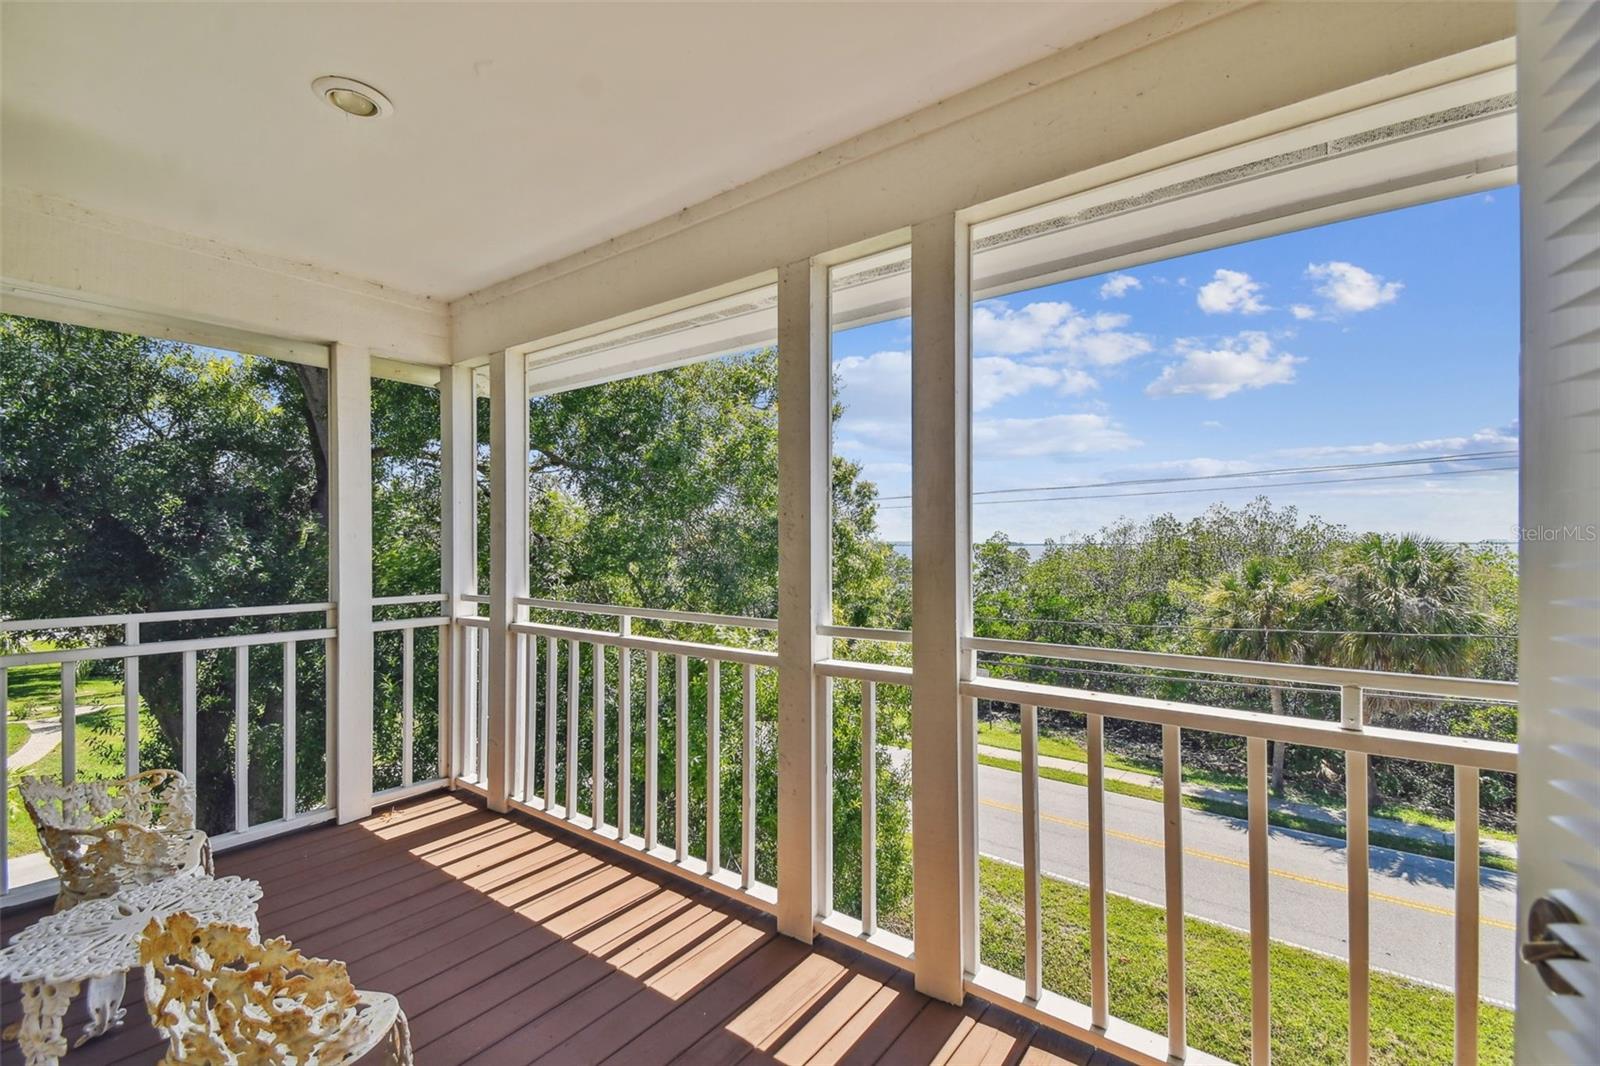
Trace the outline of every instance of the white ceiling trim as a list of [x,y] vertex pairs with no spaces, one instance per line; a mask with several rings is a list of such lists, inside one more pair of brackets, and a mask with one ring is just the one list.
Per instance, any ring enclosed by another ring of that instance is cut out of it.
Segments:
[[1062,65],[1063,77],[981,108],[953,100],[903,122],[930,124],[908,140],[880,130],[662,221],[452,302],[452,349],[459,361],[548,337],[832,250],[951,211],[976,220],[1020,209],[1383,101],[1505,66],[1512,54],[1509,4],[1268,4],[1225,8],[1166,8],[1044,62]]

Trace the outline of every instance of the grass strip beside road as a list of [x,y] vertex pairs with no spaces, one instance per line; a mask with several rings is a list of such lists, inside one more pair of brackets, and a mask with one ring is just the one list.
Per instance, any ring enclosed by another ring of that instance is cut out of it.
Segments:
[[[1372,805],[1371,815],[1414,825],[1432,828],[1449,833],[1455,829],[1452,816],[1406,804],[1386,801]],[[1184,766],[1183,773],[1184,782],[1224,790],[1244,792],[1248,783],[1243,776],[1200,767]],[[1044,756],[1087,762],[1087,751],[1071,734],[1040,732],[1039,753]],[[1006,721],[979,722],[979,743],[1020,752],[1020,732],[1014,724]],[[1158,762],[1128,757],[1108,750],[1105,754],[1105,767],[1159,777],[1163,770]],[[1288,798],[1331,808],[1344,806],[1344,796],[1290,785]],[[1479,831],[1483,837],[1516,843],[1517,834],[1497,826],[1482,824]]]
[[[1343,1065],[1348,1059],[1348,970],[1344,962],[1275,941],[1271,946],[1273,1057],[1281,1063]],[[1191,916],[1185,920],[1188,1039],[1192,1046],[1235,1062],[1249,1062],[1251,1001],[1249,936]],[[1165,916],[1163,909],[1108,894],[1107,909],[1111,1014],[1158,1033],[1165,1031],[1167,992]],[[1372,1062],[1384,1066],[1449,1065],[1453,1052],[1454,997],[1451,993],[1376,971],[1371,976]],[[1089,1002],[1088,892],[1077,884],[1047,876],[1042,879],[1044,987],[1082,1002]],[[980,932],[983,963],[1020,978],[1024,951],[1022,871],[1009,863],[983,858],[980,873]],[[1513,1043],[1512,1011],[1484,1003],[1480,1013],[1480,1050],[1483,1063],[1510,1063]]]
[[[1454,861],[1454,846],[1446,843],[1415,839],[1377,830],[1369,830],[1369,844],[1373,846]],[[1341,823],[1309,818],[1282,809],[1269,812],[1269,824],[1341,840],[1346,840],[1346,827]],[[1180,801],[1187,808],[1248,821],[1247,806],[1209,797],[1184,794]],[[1107,778],[1104,783],[1107,791],[1158,803],[1163,801],[1161,788]],[[1042,765],[1038,771],[1043,778],[1083,787],[1088,784],[1086,774]],[[1516,860],[1485,849],[1479,853],[1481,866],[1515,873]],[[980,765],[1021,773],[1021,762],[990,755],[979,755]]]

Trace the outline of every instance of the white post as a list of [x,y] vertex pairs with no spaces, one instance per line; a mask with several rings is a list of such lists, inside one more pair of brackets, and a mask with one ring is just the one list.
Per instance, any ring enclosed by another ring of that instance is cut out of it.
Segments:
[[814,663],[828,654],[829,642],[818,636],[818,625],[831,620],[829,584],[829,391],[827,273],[823,266],[804,260],[784,266],[779,272],[779,656],[777,925],[780,932],[808,943],[812,940],[817,906],[817,871],[821,861],[815,846],[817,743],[817,722],[831,724],[831,716],[821,715],[814,704]]
[[490,362],[490,457],[491,477],[489,685],[486,788],[490,810],[508,811],[511,786],[524,718],[523,705],[525,690],[517,673],[514,635],[508,627],[518,620],[520,609],[515,599],[528,596],[528,509],[527,464],[529,425],[525,356],[506,350],[495,355]]
[[[124,758],[126,775],[131,778],[139,773],[139,755],[140,733],[139,711],[140,687],[139,660],[136,655],[124,659]],[[131,647],[140,643],[140,624],[135,621],[125,624],[124,643]]]
[[913,862],[916,989],[932,997],[953,1003],[962,1002],[964,973],[975,960],[966,958],[966,911],[973,903],[968,877],[974,752],[963,732],[967,717],[958,687],[969,666],[960,641],[969,624],[970,521],[969,464],[970,303],[967,227],[950,214],[914,226],[912,234],[913,578],[913,708],[912,712]]
[[474,612],[461,596],[476,592],[475,545],[473,540],[474,480],[474,402],[473,369],[463,366],[444,367],[440,373],[441,507],[441,569],[444,616],[453,622],[440,633],[441,702],[439,712],[445,723],[442,729],[446,742],[442,760],[445,774],[453,788],[464,767],[465,723],[469,708],[467,680],[472,674],[463,628],[453,621]]
[[329,445],[329,590],[336,638],[331,643],[328,713],[330,722],[329,791],[339,823],[365,818],[372,810],[373,752],[373,697],[371,423],[371,354],[365,345],[340,342],[330,348],[328,401]]

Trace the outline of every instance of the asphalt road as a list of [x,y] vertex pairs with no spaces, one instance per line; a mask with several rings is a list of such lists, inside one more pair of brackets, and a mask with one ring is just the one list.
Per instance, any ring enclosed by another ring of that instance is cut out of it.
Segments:
[[[1374,847],[1370,849],[1371,966],[1449,989],[1454,985],[1454,865],[1450,861]],[[1346,959],[1346,861],[1343,841],[1275,827],[1269,833],[1270,932],[1274,939]],[[1236,819],[1187,809],[1183,810],[1184,896],[1187,913],[1243,930],[1250,927],[1246,823]],[[1162,809],[1158,803],[1107,792],[1107,890],[1160,906],[1165,900]],[[1516,874],[1486,869],[1481,875],[1480,995],[1508,1005],[1513,997]],[[1087,883],[1087,792],[1081,787],[1043,778],[1040,783],[1041,853],[1045,873]],[[979,839],[982,853],[1020,864],[1022,859],[1020,774],[980,765]]]

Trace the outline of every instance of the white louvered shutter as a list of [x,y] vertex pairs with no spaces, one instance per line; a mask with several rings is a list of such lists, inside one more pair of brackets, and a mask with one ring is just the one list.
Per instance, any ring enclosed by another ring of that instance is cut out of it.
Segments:
[[[1542,968],[1524,960],[1518,967],[1516,1033],[1518,1062],[1600,1064],[1600,189],[1600,3],[1567,1],[1518,4],[1519,164],[1523,207],[1523,290],[1520,670],[1519,921],[1525,956],[1543,960]],[[1542,944],[1530,945],[1530,914],[1556,917]],[[1548,986],[1564,982],[1571,988],[1560,995]]]

